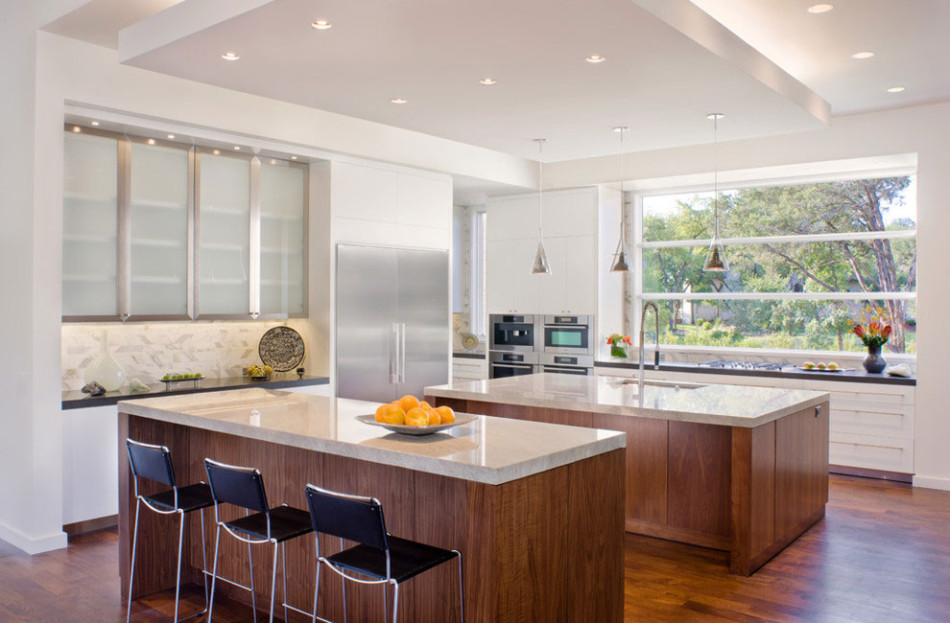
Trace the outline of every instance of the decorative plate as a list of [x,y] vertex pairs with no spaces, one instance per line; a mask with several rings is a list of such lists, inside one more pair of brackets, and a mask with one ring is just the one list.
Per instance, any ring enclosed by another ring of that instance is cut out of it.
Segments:
[[471,333],[466,333],[462,335],[462,346],[467,350],[475,350],[479,343],[478,337]]
[[278,326],[267,331],[262,337],[259,343],[259,355],[263,363],[270,366],[276,371],[284,372],[295,369],[303,360],[305,352],[305,346],[300,334],[290,327]]
[[427,426],[416,426],[391,424],[379,422],[375,420],[375,415],[359,415],[355,418],[362,423],[374,426],[378,426],[397,433],[419,436],[432,434],[449,429],[456,426],[467,424],[477,419],[477,415],[456,413],[456,421],[451,423]]

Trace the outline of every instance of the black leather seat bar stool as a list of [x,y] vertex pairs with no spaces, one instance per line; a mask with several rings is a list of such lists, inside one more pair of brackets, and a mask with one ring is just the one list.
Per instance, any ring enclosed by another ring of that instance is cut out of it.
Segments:
[[[351,581],[366,584],[383,584],[385,602],[386,598],[385,587],[394,586],[393,612],[392,621],[398,623],[399,585],[423,572],[454,559],[458,565],[460,619],[464,623],[462,567],[461,553],[456,549],[448,550],[393,536],[386,531],[384,516],[380,502],[374,498],[349,495],[331,491],[307,484],[306,493],[314,530],[317,534],[316,553],[317,557],[316,584],[313,609],[313,620],[327,621],[317,615],[321,563],[325,564],[344,579],[344,621],[346,620],[345,603],[345,583]],[[319,533],[338,537],[342,540],[352,541],[358,544],[330,556],[322,556],[320,552]],[[368,580],[351,576],[350,571],[373,579]]]
[[[311,613],[288,606],[287,601],[286,557],[286,541],[313,531],[309,514],[305,511],[285,505],[269,508],[261,472],[255,468],[229,465],[205,458],[205,466],[215,507],[215,520],[217,525],[208,622],[212,620],[215,584],[218,578],[217,569],[220,534],[222,529],[240,541],[247,543],[250,557],[252,545],[269,543],[274,545],[270,610],[270,622],[274,621],[275,593],[279,550],[283,563],[283,594],[284,620],[287,620],[289,608],[309,616]],[[219,511],[221,504],[231,504],[245,509],[245,516],[229,521],[223,521]],[[255,623],[257,619],[253,582],[253,559],[250,558],[251,586],[245,586],[224,578],[221,579],[251,592]]]
[[[127,623],[130,621],[138,538],[139,514],[142,505],[160,515],[179,515],[179,532],[174,622],[178,622],[183,540],[185,515],[198,509],[201,517],[202,550],[203,566],[202,572],[205,595],[205,609],[180,620],[185,620],[202,615],[208,611],[209,597],[207,582],[207,568],[205,550],[204,509],[213,504],[210,488],[203,483],[182,487],[178,487],[168,447],[127,439],[126,443],[130,467],[133,477],[136,503],[127,612]],[[143,495],[140,491],[139,478],[156,481],[171,488],[152,495]]]

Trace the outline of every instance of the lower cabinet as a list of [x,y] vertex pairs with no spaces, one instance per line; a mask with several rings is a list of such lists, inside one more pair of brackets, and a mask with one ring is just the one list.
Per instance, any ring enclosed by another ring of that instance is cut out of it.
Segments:
[[115,405],[63,410],[63,525],[67,526],[92,520],[115,516],[118,512],[118,461],[116,440],[118,432]]
[[468,358],[452,358],[452,379],[461,381],[474,380],[483,380],[488,379],[489,372],[488,367],[487,358],[478,359]]

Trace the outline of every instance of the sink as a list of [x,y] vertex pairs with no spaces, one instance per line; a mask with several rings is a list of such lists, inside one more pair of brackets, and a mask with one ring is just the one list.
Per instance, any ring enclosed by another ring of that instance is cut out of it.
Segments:
[[[702,384],[685,382],[663,381],[652,380],[643,382],[644,386],[667,387],[679,390],[688,390],[701,388],[707,386]],[[612,384],[617,385],[639,385],[639,379],[623,377],[608,381]]]

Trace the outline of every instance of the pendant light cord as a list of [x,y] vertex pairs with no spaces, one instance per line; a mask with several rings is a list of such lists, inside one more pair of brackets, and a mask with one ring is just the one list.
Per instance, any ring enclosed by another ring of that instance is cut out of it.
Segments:
[[621,127],[619,131],[620,137],[620,144],[621,148],[620,153],[620,181],[621,203],[621,208],[620,212],[621,218],[620,236],[621,244],[624,244],[625,240],[625,219],[624,210],[625,206],[624,185],[624,135],[628,128]]
[[714,200],[714,215],[715,237],[718,241],[719,235],[718,204],[719,197],[718,188],[718,122],[719,118],[718,114],[714,118]]
[[547,139],[536,139],[539,146],[539,188],[538,203],[539,207],[538,211],[539,215],[539,240],[543,239],[543,212],[542,208],[543,198],[543,146]]

